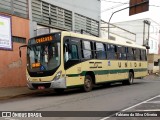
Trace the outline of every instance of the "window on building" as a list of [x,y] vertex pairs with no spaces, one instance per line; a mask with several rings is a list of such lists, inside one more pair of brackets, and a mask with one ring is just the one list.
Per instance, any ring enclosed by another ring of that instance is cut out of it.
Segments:
[[19,37],[13,36],[12,37],[12,41],[18,43],[24,43],[25,45],[26,41],[26,38]]
[[150,49],[153,49],[153,40],[151,40],[149,41],[150,45]]
[[158,35],[158,28],[156,26],[155,30],[156,29],[155,35]]
[[157,47],[157,42],[155,42],[155,50],[159,49],[157,48],[158,46]]

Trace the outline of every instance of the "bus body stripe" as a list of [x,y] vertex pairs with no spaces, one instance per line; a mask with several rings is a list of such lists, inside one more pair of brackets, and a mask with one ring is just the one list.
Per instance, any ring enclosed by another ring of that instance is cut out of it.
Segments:
[[[123,73],[129,72],[130,69],[126,69],[122,70],[121,69],[119,70],[100,70],[92,71],[96,74],[95,75],[97,74],[99,75],[110,74]],[[84,71],[79,74],[68,74],[65,76],[72,77],[85,76],[85,75],[87,71]],[[145,68],[141,68],[143,69],[134,69],[134,72],[143,72],[148,70]]]

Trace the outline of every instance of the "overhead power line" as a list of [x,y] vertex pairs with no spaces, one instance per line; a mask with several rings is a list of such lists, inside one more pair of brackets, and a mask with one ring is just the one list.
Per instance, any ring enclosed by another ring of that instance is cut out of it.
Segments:
[[113,3],[117,3],[126,4],[130,4],[127,2],[118,2],[105,0],[101,0],[101,1]]
[[116,5],[106,9],[102,10],[101,13],[114,9],[120,7],[124,5],[129,4],[128,2],[115,2],[106,0],[102,0],[105,2],[118,3],[120,3]]
[[160,7],[160,6],[154,5],[150,5],[148,6],[156,7]]
[[124,5],[115,5],[117,6],[113,6],[109,8],[102,10],[101,13],[114,9],[120,7]]

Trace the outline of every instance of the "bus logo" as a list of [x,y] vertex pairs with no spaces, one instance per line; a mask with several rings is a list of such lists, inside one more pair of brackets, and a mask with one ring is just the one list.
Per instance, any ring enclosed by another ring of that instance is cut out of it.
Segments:
[[11,117],[11,112],[2,112],[2,117]]

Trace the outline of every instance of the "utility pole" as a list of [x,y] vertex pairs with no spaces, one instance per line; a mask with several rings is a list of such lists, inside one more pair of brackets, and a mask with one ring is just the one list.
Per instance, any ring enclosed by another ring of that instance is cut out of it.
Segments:
[[[147,48],[147,54],[149,54],[149,42],[150,30],[150,26],[151,22],[147,20],[142,21],[144,22],[144,26],[143,35],[143,46],[146,46]],[[147,36],[146,34],[147,31]]]

